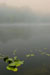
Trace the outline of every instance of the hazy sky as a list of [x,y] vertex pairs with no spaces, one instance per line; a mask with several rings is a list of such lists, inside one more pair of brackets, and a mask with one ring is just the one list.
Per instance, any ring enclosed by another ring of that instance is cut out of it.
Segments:
[[10,6],[21,7],[28,7],[32,9],[35,13],[41,13],[46,14],[50,14],[50,0],[0,0],[0,3],[4,3]]

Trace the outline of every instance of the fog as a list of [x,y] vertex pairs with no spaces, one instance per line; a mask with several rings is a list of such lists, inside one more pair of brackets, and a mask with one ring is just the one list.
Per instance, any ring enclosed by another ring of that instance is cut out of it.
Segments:
[[[0,56],[3,55],[4,55],[4,58],[8,56],[8,58],[11,57],[9,58],[13,58],[13,64],[15,60],[16,61],[15,59],[14,61],[14,56],[18,56],[17,57],[17,62],[19,57],[20,60],[24,60],[24,62],[23,66],[20,66],[19,69],[21,69],[17,72],[15,72],[9,71],[7,68],[6,70],[6,66],[7,64],[10,65],[7,63],[6,63],[2,60],[0,60],[0,74],[3,75],[3,74],[6,75],[12,75],[10,74],[15,75],[50,75],[50,15],[46,15],[38,14],[34,13],[31,9],[26,7],[18,8],[14,8],[6,6],[0,5]],[[33,56],[32,57],[28,57],[27,59],[26,55],[29,54],[33,54]],[[15,51],[16,49],[16,51],[15,55],[13,55],[13,51]],[[8,66],[10,67],[12,65]],[[14,65],[13,67],[15,68]]]
[[29,8],[27,7],[23,7],[19,8],[11,7],[5,5],[4,7],[4,5],[0,5],[0,24],[9,23],[50,23],[50,15],[46,15],[38,14],[34,12]]

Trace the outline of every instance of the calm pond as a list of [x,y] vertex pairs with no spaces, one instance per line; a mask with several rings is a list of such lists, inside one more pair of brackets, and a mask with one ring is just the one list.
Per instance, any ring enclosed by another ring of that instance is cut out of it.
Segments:
[[30,24],[24,25],[26,24],[21,25],[23,24],[19,25],[17,24],[15,25],[0,25],[0,56],[3,55],[6,57],[7,56],[11,58],[14,57],[13,52],[15,49],[16,51],[16,55],[20,60],[24,60],[24,64],[22,64],[19,68],[18,66],[18,71],[16,72],[10,71],[6,69],[6,66],[9,64],[5,63],[1,58],[0,61],[0,74],[3,75],[50,75],[50,25],[45,24],[47,25],[36,25],[32,24],[28,25]]

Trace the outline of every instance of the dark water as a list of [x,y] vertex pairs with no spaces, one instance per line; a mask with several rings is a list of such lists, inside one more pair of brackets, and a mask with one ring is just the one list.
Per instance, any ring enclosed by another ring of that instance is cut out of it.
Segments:
[[[27,26],[23,25],[25,26],[20,25],[18,26],[0,26],[0,53],[6,56],[13,57],[13,52],[16,48],[17,53],[16,51],[16,55],[22,60],[24,60],[24,64],[20,67],[19,66],[19,71],[14,73],[14,72],[6,70],[6,66],[7,64],[2,60],[0,60],[0,74],[3,75],[12,75],[10,74],[15,75],[50,75],[50,56],[44,55],[46,54],[43,55],[39,53],[39,49],[40,50],[42,51],[50,54],[50,25],[27,25],[29,26],[25,25]],[[34,53],[35,55],[35,56],[28,58],[24,56],[27,54],[29,53]],[[44,50],[44,48],[47,48],[47,50]],[[33,52],[30,51],[31,49],[32,51]]]

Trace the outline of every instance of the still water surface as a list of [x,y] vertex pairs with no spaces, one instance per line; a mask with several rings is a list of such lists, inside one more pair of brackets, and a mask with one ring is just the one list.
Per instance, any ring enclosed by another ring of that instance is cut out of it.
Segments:
[[[50,75],[50,56],[46,55],[48,52],[50,55],[50,25],[22,25],[24,26],[21,25],[17,26],[19,25],[13,26],[9,26],[11,25],[7,26],[0,26],[0,53],[6,56],[13,57],[13,52],[16,48],[16,54],[20,60],[24,60],[24,64],[20,67],[19,68],[18,72],[15,72],[15,73],[11,71],[6,70],[6,68],[7,64],[2,60],[0,60],[0,74],[3,75]],[[28,58],[27,59],[26,54],[31,54],[29,53],[34,53],[35,55],[35,56]],[[38,51],[46,52],[46,54],[40,54],[40,52]],[[43,48],[48,48],[46,50]]]

